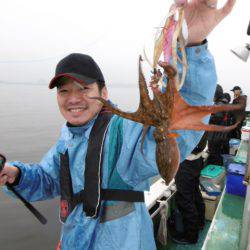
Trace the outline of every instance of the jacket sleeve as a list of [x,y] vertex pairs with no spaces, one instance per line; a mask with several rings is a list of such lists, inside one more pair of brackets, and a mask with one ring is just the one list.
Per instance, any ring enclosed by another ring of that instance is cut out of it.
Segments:
[[[126,181],[129,185],[136,186],[153,176],[157,175],[158,171],[155,160],[155,154],[156,144],[153,135],[154,128],[150,128],[146,136],[143,147],[143,154],[141,151],[142,125],[128,120],[124,119],[123,140],[123,145],[117,168],[124,181]],[[216,72],[213,58],[207,49],[207,44],[190,48],[186,48],[188,63],[188,70],[185,83],[180,92],[183,98],[191,105],[211,105],[216,87]],[[179,130],[178,133],[180,135],[177,139],[182,162],[187,157],[199,142],[203,134],[201,131],[197,131]],[[208,116],[205,122],[208,122]]]
[[[15,186],[15,190],[19,192],[23,197],[29,201],[34,201],[50,199],[58,195],[59,195],[59,161],[58,154],[56,151],[56,146],[51,148],[47,154],[43,157],[42,161],[38,164],[26,164],[22,162],[18,161],[9,162],[8,164],[13,165],[17,167],[21,170],[21,175],[19,183]],[[5,191],[11,195],[12,195],[12,192],[8,191],[6,187]]]
[[[188,71],[185,83],[180,91],[182,96],[189,104],[197,106],[204,105],[212,105],[217,82],[217,78],[213,56],[212,56],[207,48],[207,43],[200,46],[192,47],[186,49],[187,56],[188,60]],[[198,131],[186,130],[177,132],[181,135],[177,139],[180,151],[181,157],[181,162],[185,159],[196,146],[199,142],[204,132],[205,131]],[[205,123],[208,123],[209,117],[208,115],[204,120]]]

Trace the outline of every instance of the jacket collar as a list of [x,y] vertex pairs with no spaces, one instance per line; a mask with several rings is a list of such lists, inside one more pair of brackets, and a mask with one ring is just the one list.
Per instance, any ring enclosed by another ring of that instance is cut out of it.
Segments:
[[66,125],[68,129],[68,130],[73,136],[76,135],[84,135],[88,140],[90,132],[93,125],[96,119],[96,117],[90,121],[86,124],[82,126],[73,126],[68,123],[66,123]]

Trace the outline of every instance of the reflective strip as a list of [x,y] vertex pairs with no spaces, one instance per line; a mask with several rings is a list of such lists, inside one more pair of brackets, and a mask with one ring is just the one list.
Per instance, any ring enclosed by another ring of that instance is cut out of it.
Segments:
[[106,133],[107,133],[110,122],[110,119],[108,123],[106,126],[106,128],[104,132],[101,145],[101,149],[99,154],[100,154],[99,158],[98,171],[98,198],[95,210],[95,214],[92,216],[90,217],[94,218],[98,216],[98,214],[97,214],[99,210],[98,208],[99,208],[101,192],[100,185],[101,187],[101,172],[102,156],[103,148],[106,135]]
[[101,217],[100,218],[100,223],[102,223],[120,218],[134,211],[135,211],[135,206],[133,202],[125,202],[121,201],[123,202],[118,202],[114,205],[104,205]]

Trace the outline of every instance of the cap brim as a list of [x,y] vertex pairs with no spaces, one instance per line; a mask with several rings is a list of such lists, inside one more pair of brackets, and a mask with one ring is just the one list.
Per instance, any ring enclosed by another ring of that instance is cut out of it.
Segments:
[[77,82],[82,83],[90,84],[96,82],[96,80],[85,76],[73,73],[65,73],[57,75],[50,81],[49,88],[51,89],[57,86],[58,84],[58,80],[62,77],[64,76],[72,79]]

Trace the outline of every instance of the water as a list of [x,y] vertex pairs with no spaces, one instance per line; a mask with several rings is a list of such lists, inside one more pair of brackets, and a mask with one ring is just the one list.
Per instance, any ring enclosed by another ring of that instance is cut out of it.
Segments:
[[[60,114],[57,106],[55,90],[49,90],[47,86],[42,85],[8,84],[0,84],[0,152],[4,154],[8,160],[20,160],[24,162],[38,162],[42,157],[56,141],[60,133],[61,127],[64,121]],[[23,205],[20,201],[12,199],[3,194],[0,189],[0,250],[19,250],[34,249],[38,250],[51,249],[55,249],[60,236],[60,224],[58,218],[59,204],[58,200],[36,202],[32,204],[49,220],[45,226],[40,224],[35,218]],[[137,85],[133,88],[109,88],[110,98],[114,103],[119,104],[119,107],[125,110],[136,110],[138,103],[138,94]]]
[[[9,160],[17,159],[26,162],[38,162],[41,158],[56,141],[60,133],[60,129],[65,120],[60,115],[56,100],[56,90],[49,90],[47,86],[43,85],[8,84],[7,84],[0,84],[0,152],[5,154]],[[109,88],[109,95],[111,100],[119,105],[119,107],[125,110],[136,110],[138,103],[138,93],[137,86],[133,87]]]

